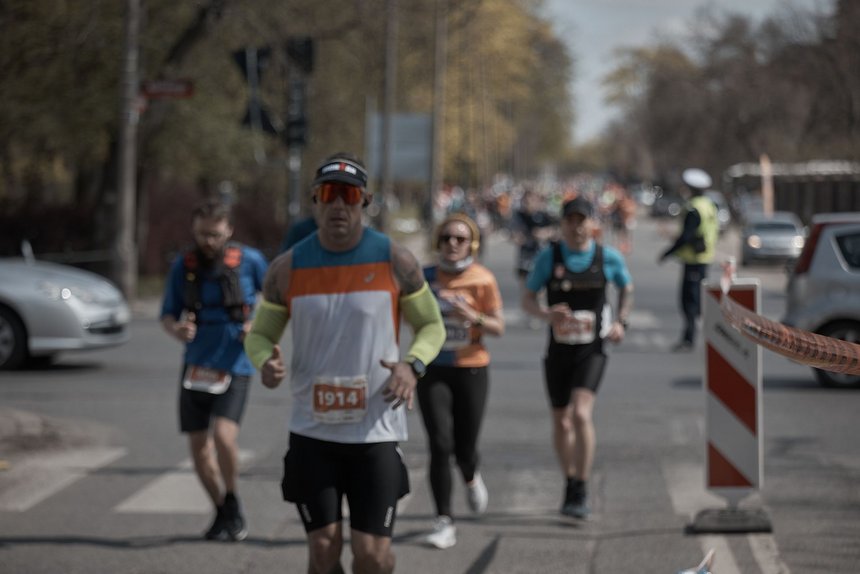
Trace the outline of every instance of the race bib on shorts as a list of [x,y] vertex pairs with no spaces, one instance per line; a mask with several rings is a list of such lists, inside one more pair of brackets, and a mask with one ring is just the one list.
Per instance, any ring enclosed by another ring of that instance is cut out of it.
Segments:
[[355,377],[318,377],[313,384],[313,416],[316,421],[328,424],[336,424],[358,422],[363,419],[367,411],[367,376],[357,376]]
[[183,387],[188,390],[203,392],[219,395],[225,393],[229,387],[232,377],[229,372],[194,365],[190,365],[186,370],[185,376],[183,380]]
[[587,344],[593,342],[596,336],[596,315],[593,311],[587,310],[578,310],[573,312],[572,317],[568,317],[558,324],[553,325],[553,336],[556,342],[571,345]]

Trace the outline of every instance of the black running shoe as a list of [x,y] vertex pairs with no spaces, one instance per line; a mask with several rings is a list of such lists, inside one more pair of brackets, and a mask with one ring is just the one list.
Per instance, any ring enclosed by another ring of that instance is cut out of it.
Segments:
[[211,526],[204,534],[204,538],[207,540],[226,540],[230,538],[226,527],[226,517],[224,511],[224,505],[217,507],[216,515]]
[[586,520],[589,518],[591,511],[583,499],[582,501],[565,503],[561,508],[560,513],[567,516],[581,520]]
[[563,515],[582,520],[587,519],[591,513],[590,509],[586,503],[587,495],[584,481],[570,480],[566,487],[564,501],[559,513]]
[[241,510],[241,506],[237,497],[232,493],[226,494],[223,506],[225,518],[224,523],[225,530],[229,540],[236,541],[242,541],[247,537],[248,533],[247,524]]

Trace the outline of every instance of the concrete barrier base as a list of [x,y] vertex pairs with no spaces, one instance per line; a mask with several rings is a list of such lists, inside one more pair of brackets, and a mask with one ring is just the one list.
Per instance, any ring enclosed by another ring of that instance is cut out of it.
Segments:
[[708,533],[751,533],[772,532],[772,524],[764,509],[749,509],[727,508],[725,509],[708,509],[700,511],[688,527],[688,532],[695,534]]

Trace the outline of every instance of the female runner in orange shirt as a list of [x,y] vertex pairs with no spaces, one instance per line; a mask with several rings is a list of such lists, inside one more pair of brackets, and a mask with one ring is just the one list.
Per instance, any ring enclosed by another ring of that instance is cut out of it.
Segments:
[[451,508],[452,477],[450,459],[453,454],[466,486],[467,502],[472,511],[479,514],[486,510],[488,499],[487,489],[478,470],[479,458],[477,443],[484,415],[489,385],[488,370],[490,356],[482,342],[483,334],[501,336],[504,331],[501,297],[495,277],[487,268],[475,261],[480,245],[479,230],[474,221],[464,214],[451,214],[437,228],[435,245],[439,253],[438,264],[425,269],[425,277],[438,300],[446,328],[447,339],[440,354],[428,367],[417,388],[419,403],[428,439],[430,454],[430,480],[437,516],[433,530],[426,538],[427,543],[438,548],[448,548],[456,544],[456,528],[453,523]]

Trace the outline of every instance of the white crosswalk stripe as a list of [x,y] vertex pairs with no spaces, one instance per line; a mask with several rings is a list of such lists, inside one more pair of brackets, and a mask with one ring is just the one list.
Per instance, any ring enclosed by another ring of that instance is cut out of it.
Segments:
[[[115,507],[114,511],[118,513],[167,514],[179,513],[198,514],[206,514],[212,512],[212,504],[202,487],[192,467],[191,459],[186,459],[173,470],[164,473]],[[253,450],[239,450],[240,465],[248,464],[253,458]]]
[[[514,488],[513,493],[505,497],[505,510],[512,513],[529,514],[550,509],[554,509],[559,505],[561,494],[561,482],[558,471],[554,468],[547,468],[524,468],[511,471],[507,473],[509,479]],[[546,485],[558,486],[558,488],[551,488]]]
[[628,348],[639,349],[662,350],[668,350],[671,345],[671,340],[664,333],[652,331],[647,332],[635,331],[625,335],[624,345]]
[[33,458],[24,460],[2,475],[2,488],[0,488],[0,511],[24,512],[87,475],[93,470],[111,463],[126,454],[126,448],[83,448],[81,449],[70,449],[55,453],[45,453]]

